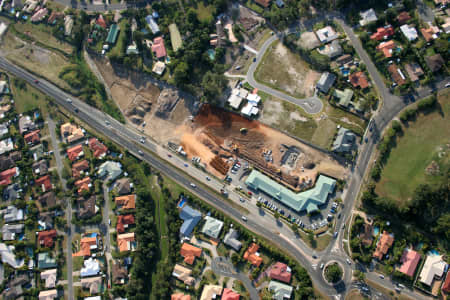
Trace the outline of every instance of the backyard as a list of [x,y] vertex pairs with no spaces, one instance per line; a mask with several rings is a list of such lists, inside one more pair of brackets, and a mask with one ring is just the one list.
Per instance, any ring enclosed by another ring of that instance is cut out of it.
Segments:
[[439,107],[431,113],[418,115],[417,120],[409,123],[409,127],[403,129],[404,135],[397,139],[397,144],[392,150],[386,165],[383,168],[381,179],[376,187],[376,192],[379,196],[393,200],[400,205],[405,204],[412,196],[417,186],[423,183],[433,183],[441,180],[440,176],[427,175],[426,168],[430,166],[433,161],[437,163],[438,169],[443,170],[448,169],[449,157],[449,153],[450,121],[449,116],[450,112],[449,91],[448,89],[438,96]]

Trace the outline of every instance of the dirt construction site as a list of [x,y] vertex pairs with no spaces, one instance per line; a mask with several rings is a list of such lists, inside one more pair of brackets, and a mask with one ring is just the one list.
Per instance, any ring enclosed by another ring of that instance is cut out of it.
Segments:
[[345,178],[347,170],[337,162],[324,153],[302,143],[257,121],[251,121],[239,115],[226,112],[208,105],[203,105],[198,114],[189,126],[184,125],[179,128],[178,132],[183,131],[181,138],[181,144],[188,157],[199,157],[206,165],[206,169],[223,179],[231,164],[230,157],[239,157],[248,161],[258,169],[275,179],[282,181],[294,189],[301,189],[312,184],[319,173],[338,178]]

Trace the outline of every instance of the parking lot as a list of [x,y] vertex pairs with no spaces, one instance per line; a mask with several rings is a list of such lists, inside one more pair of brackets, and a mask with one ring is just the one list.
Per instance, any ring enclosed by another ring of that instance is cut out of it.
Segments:
[[[331,200],[327,201],[326,204],[319,207],[320,211],[310,216],[307,215],[306,212],[297,212],[291,209],[280,202],[261,192],[252,190],[249,190],[245,184],[245,180],[251,169],[247,161],[240,159],[230,159],[229,162],[232,166],[226,177],[226,181],[233,187],[239,190],[250,198],[250,201],[261,202],[265,208],[273,212],[277,211],[291,223],[295,223],[300,227],[305,229],[316,230],[322,227],[327,226],[329,222],[332,222],[334,218],[341,218],[340,210],[341,208],[339,204]],[[329,199],[335,199],[339,197],[340,193],[335,192]],[[247,201],[245,197],[241,197],[241,201]]]

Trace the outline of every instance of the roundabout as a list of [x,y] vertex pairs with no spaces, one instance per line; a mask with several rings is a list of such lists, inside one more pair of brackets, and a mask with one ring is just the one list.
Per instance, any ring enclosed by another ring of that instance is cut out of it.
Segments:
[[329,285],[335,286],[339,285],[345,276],[345,272],[343,266],[337,261],[332,260],[328,262],[323,269],[322,274],[322,276],[325,282]]

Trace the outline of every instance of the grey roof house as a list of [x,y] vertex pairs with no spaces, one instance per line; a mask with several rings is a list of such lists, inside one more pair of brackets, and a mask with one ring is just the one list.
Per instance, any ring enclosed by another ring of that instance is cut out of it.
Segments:
[[341,127],[338,132],[336,138],[333,143],[332,147],[332,151],[340,153],[345,152],[349,152],[353,149],[355,144],[356,138],[355,134],[348,129]]
[[223,226],[223,222],[219,220],[209,216],[205,216],[205,223],[201,231],[204,234],[211,237],[216,239],[219,237],[221,230]]
[[201,213],[187,205],[184,205],[180,212],[180,218],[184,221],[181,227],[180,228],[180,235],[188,237],[189,236],[190,236],[194,228],[198,223],[201,219]]
[[269,284],[268,288],[273,294],[273,299],[279,300],[290,299],[291,299],[291,295],[293,291],[293,287],[289,285],[272,280]]
[[43,252],[45,253],[39,253],[37,258],[38,264],[38,268],[41,269],[48,269],[57,267],[56,261],[55,258],[50,257],[49,253],[47,252]]
[[4,224],[2,228],[2,237],[3,241],[12,241],[16,239],[16,235],[22,233],[24,229],[24,224]]
[[25,133],[26,132],[31,131],[37,128],[36,124],[31,120],[30,116],[21,116],[19,120],[19,130],[21,134]]
[[10,245],[9,246],[3,243],[0,243],[0,251],[1,259],[3,264],[8,264],[13,268],[19,268],[23,266],[24,264],[24,259],[16,259],[16,257],[13,251],[14,251],[14,246]]
[[336,77],[335,75],[328,72],[324,72],[321,76],[316,85],[316,88],[320,91],[324,93],[328,93],[329,90],[334,83],[336,79]]
[[11,201],[16,200],[19,196],[19,192],[20,188],[18,184],[16,183],[14,184],[8,185],[3,191],[3,200],[6,201],[10,200]]
[[99,167],[98,174],[101,178],[107,176],[107,179],[112,180],[116,179],[122,172],[122,165],[118,162],[110,161],[106,161]]
[[23,209],[19,209],[14,206],[10,205],[4,211],[3,209],[4,216],[3,216],[5,223],[15,222],[18,221],[22,221],[24,218],[24,213]]
[[238,239],[239,238],[239,234],[235,229],[231,228],[230,228],[229,232],[226,234],[223,241],[225,245],[229,246],[235,250],[238,251],[240,251],[242,244]]

